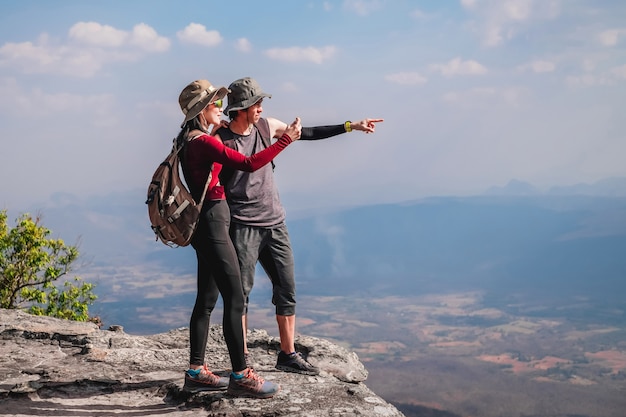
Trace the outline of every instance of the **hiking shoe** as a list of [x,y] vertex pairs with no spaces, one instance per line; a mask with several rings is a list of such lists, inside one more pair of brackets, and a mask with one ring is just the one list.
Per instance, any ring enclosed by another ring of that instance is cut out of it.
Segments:
[[280,390],[280,386],[277,384],[272,382],[266,381],[252,369],[249,368],[244,371],[242,378],[237,378],[231,373],[227,390],[227,394],[234,396],[260,398],[270,398]]
[[320,371],[319,369],[308,362],[302,357],[301,353],[297,352],[291,354],[287,354],[282,351],[279,351],[277,363],[275,367],[280,370],[287,372],[291,372],[303,374],[308,375],[318,375]]
[[183,390],[190,392],[211,391],[218,391],[227,389],[229,382],[228,378],[219,376],[209,371],[205,364],[203,367],[197,370],[188,369],[185,373],[185,380]]

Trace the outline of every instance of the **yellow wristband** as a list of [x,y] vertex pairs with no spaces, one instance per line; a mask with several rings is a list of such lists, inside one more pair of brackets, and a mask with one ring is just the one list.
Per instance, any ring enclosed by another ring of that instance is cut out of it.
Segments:
[[347,132],[351,132],[352,130],[351,126],[351,122],[350,121],[346,121],[344,124],[345,130]]

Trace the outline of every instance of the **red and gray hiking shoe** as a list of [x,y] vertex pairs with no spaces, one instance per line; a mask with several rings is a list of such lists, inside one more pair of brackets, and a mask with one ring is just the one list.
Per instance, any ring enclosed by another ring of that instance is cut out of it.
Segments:
[[276,394],[280,389],[279,385],[270,381],[266,381],[251,368],[247,368],[243,373],[242,378],[237,378],[231,373],[227,390],[227,394],[234,396],[260,398],[270,398]]
[[190,392],[211,391],[218,391],[227,389],[229,384],[228,378],[219,376],[209,371],[206,365],[197,370],[189,369],[185,372],[185,380],[183,390]]
[[297,352],[291,354],[287,354],[282,351],[280,351],[278,355],[277,363],[275,367],[280,370],[287,372],[291,372],[298,373],[306,375],[318,375],[320,372],[319,368],[311,364],[302,357],[301,353]]

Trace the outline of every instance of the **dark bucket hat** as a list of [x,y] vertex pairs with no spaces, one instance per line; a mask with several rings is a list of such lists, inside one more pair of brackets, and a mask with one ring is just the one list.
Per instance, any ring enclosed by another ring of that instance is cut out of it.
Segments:
[[271,98],[271,95],[263,92],[259,84],[253,78],[245,77],[231,83],[228,89],[230,90],[228,94],[228,105],[224,111],[226,113],[239,110],[247,109],[263,98]]

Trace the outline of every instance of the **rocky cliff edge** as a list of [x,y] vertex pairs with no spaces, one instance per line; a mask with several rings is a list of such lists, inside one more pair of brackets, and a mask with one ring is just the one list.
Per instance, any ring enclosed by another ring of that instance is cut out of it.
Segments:
[[[248,342],[255,369],[266,379],[279,383],[283,389],[271,399],[254,399],[231,397],[223,393],[202,393],[192,394],[182,391],[183,373],[188,364],[188,328],[181,328],[150,336],[127,335],[119,325],[103,331],[91,323],[82,323],[30,315],[20,311],[0,309],[0,414],[10,416],[149,416],[210,416],[233,417],[322,416],[326,417],[377,416],[402,417],[402,413],[375,394],[364,384],[368,372],[354,353],[323,339],[304,336],[297,336],[296,347],[313,363],[321,368],[320,376],[309,376],[280,372],[274,368],[279,341],[263,330],[249,331]],[[207,364],[211,370],[228,373],[230,365],[220,326],[212,326],[207,347]]]

